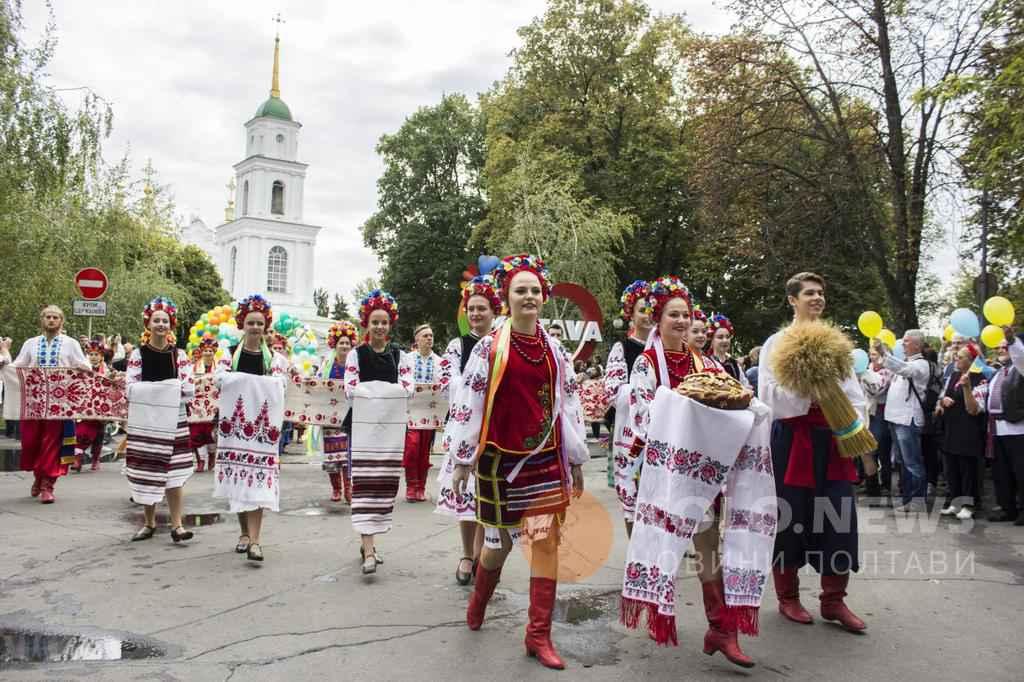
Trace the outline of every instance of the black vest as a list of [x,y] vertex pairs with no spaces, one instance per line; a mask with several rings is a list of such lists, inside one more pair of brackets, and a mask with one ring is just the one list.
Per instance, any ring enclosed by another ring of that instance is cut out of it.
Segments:
[[624,356],[627,367],[627,381],[630,379],[634,363],[639,356],[644,353],[645,343],[630,337],[623,342],[623,348]]
[[[248,352],[243,349],[239,356],[239,360],[236,371],[253,375],[263,376],[265,372],[264,360],[262,351],[255,353]],[[233,361],[234,355],[239,346],[235,345],[229,349],[229,356]]]
[[164,351],[158,351],[151,348],[147,345],[143,345],[140,349],[140,354],[142,366],[141,379],[148,382],[178,378],[177,361],[177,348],[171,345]]
[[733,378],[741,383],[742,383],[741,375],[742,373],[738,362],[735,358],[731,357],[724,362],[720,363],[728,374]]
[[473,349],[480,339],[480,338],[471,333],[461,336],[460,374],[464,373],[466,365],[467,365]]
[[1003,412],[1000,418],[1011,423],[1017,423],[1024,420],[1024,390],[1022,386],[1021,375],[1014,367],[1010,367],[1009,371],[1000,384],[1002,399]]

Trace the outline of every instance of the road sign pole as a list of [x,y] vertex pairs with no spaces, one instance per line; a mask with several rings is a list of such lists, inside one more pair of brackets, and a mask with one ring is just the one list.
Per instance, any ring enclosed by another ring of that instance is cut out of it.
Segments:
[[89,340],[92,340],[92,317],[89,317],[87,323],[87,336]]

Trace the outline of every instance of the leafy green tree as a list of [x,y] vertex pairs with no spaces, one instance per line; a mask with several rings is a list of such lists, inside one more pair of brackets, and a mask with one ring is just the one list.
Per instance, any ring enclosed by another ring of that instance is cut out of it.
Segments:
[[330,310],[328,299],[328,291],[324,288],[316,288],[313,293],[313,300],[319,317],[328,317]]
[[352,320],[347,302],[343,295],[335,292],[333,300],[333,306],[330,311],[330,318],[336,320]]
[[465,246],[473,227],[484,216],[485,202],[480,185],[480,172],[484,159],[483,128],[479,114],[461,94],[445,95],[437,105],[421,108],[409,116],[397,132],[381,137],[377,151],[384,161],[385,171],[378,181],[378,210],[362,227],[364,242],[375,251],[382,263],[381,286],[397,297],[401,311],[397,334],[407,333],[417,324],[430,321],[440,339],[456,333],[454,310],[458,301],[461,274],[471,257]]

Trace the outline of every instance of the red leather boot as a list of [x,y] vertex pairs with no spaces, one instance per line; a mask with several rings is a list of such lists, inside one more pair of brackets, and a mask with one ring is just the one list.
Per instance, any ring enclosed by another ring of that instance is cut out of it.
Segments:
[[557,581],[548,578],[532,577],[530,583],[530,602],[525,642],[527,656],[536,657],[540,663],[546,667],[560,670],[565,668],[564,662],[560,657],[550,638],[553,609],[556,597]]
[[55,502],[54,490],[55,478],[46,477],[42,479],[40,497],[40,502],[43,504],[51,504]]
[[336,472],[334,473],[329,473],[329,478],[332,488],[331,502],[340,502],[342,498],[342,491],[341,474]]
[[200,473],[204,472],[205,468],[205,463],[201,453],[197,450],[194,451],[196,461],[196,465],[195,469],[196,473]]
[[352,480],[349,471],[346,469],[342,474],[342,478],[344,490],[344,498],[347,504],[351,504],[352,498]]
[[799,580],[797,568],[783,569],[773,567],[773,579],[778,601],[778,607],[781,614],[791,621],[802,624],[813,624],[813,617],[802,605],[799,598]]
[[500,577],[501,569],[489,570],[485,568],[481,562],[477,567],[474,590],[468,603],[466,619],[470,630],[479,630],[483,623],[486,607],[489,602]]
[[719,651],[732,663],[745,668],[750,668],[756,665],[754,661],[744,654],[738,643],[737,631],[730,626],[727,630],[723,616],[726,606],[724,600],[723,585],[720,578],[702,584],[704,607],[709,626],[704,638],[704,654],[711,655]]
[[418,484],[416,477],[416,467],[412,465],[405,467],[406,477],[406,502],[415,502],[419,501],[417,496]]
[[837,622],[848,631],[861,634],[866,628],[866,624],[846,606],[843,599],[846,595],[846,590],[849,580],[849,574],[842,574],[838,575],[821,575],[822,592],[820,596],[821,606],[821,615],[824,620]]
[[42,487],[42,480],[38,473],[34,473],[34,481],[31,487],[30,492],[31,497],[37,497],[40,495]]

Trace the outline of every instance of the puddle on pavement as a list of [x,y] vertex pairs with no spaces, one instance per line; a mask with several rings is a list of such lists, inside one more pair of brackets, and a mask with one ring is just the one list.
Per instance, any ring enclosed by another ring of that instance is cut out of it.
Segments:
[[318,507],[308,507],[281,512],[282,514],[290,516],[308,517],[323,516],[327,515],[329,513],[326,509]]
[[148,659],[166,656],[167,651],[162,645],[144,638],[128,636],[124,633],[97,631],[76,632],[67,630],[36,629],[0,626],[0,668],[36,663],[79,661],[107,661]]
[[[580,591],[558,597],[553,612],[553,632],[560,653],[577,661],[585,667],[619,664],[618,643],[623,637],[622,633],[613,629],[612,624],[618,622],[620,592],[600,593]],[[499,589],[495,596],[504,593],[511,606],[525,610],[529,604],[529,596]]]

